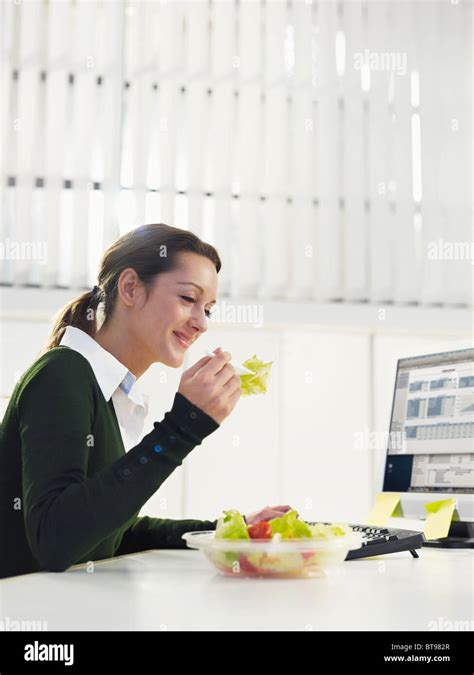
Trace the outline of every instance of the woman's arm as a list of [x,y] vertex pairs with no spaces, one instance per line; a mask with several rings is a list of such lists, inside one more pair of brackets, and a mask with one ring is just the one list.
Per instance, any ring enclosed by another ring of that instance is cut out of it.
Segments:
[[[33,554],[43,568],[54,571],[62,571],[90,555],[96,547],[135,519],[141,508],[196,445],[220,425],[177,392],[172,408],[143,440],[117,461],[101,470],[92,477],[87,477],[88,457],[95,449],[89,445],[93,424],[95,403],[92,386],[84,386],[85,370],[83,356],[67,354],[60,354],[30,380],[21,392],[18,402],[19,423],[22,446],[23,513],[28,541]],[[155,451],[157,444],[161,450]]]
[[187,548],[186,542],[182,538],[182,534],[189,531],[204,530],[215,530],[218,521],[187,519],[183,520],[175,519],[162,519],[148,516],[138,517],[132,526],[126,530],[120,545],[116,552],[117,556],[156,548],[183,549]]
[[[163,519],[145,516],[137,518],[135,522],[125,533],[116,555],[121,555],[156,548],[171,548],[176,549],[187,548],[186,542],[182,538],[182,534],[189,531],[206,530],[215,530],[218,521],[189,519],[185,520],[171,519]],[[282,516],[286,512],[293,509],[288,505],[278,505],[273,507],[269,506],[244,516],[246,523],[250,525]]]

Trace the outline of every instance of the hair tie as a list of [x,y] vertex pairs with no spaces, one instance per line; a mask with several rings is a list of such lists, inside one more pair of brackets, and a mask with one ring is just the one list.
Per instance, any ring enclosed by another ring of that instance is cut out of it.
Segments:
[[87,307],[91,307],[95,305],[100,301],[99,297],[101,294],[101,290],[99,286],[95,285],[94,286],[91,292],[91,296]]

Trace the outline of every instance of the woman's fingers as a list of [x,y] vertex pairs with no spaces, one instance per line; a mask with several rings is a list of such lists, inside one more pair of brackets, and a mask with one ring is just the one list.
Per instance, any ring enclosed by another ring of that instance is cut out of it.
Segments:
[[279,505],[281,506],[277,506],[267,507],[270,508],[272,510],[282,512],[280,513],[285,513],[288,511],[293,510],[291,506],[287,505]]
[[270,520],[274,518],[280,517],[293,508],[287,505],[282,505],[280,506],[268,507],[268,506],[258,511],[252,513],[245,517],[248,524],[255,524],[262,521],[266,521]]
[[262,509],[262,510],[249,514],[246,518],[248,524],[255,524],[262,521],[267,521],[272,519],[276,517],[280,517],[282,515],[280,512],[267,508]]
[[232,357],[229,352],[221,352],[210,358],[209,362],[204,366],[203,371],[206,375],[211,375],[216,376],[228,363]]
[[206,355],[197,361],[195,364],[185,371],[187,376],[191,377],[195,375],[198,371],[210,361],[213,357],[208,356]]
[[206,366],[208,366],[205,371],[214,374],[220,371],[231,358],[231,353],[221,351],[214,356],[205,355],[192,366],[188,369],[185,372],[188,377],[192,377],[198,373],[202,369]]
[[234,384],[237,384],[237,377],[238,379],[238,384],[240,384],[240,379],[237,375],[235,369],[228,363],[215,375],[216,383],[224,388],[234,380]]

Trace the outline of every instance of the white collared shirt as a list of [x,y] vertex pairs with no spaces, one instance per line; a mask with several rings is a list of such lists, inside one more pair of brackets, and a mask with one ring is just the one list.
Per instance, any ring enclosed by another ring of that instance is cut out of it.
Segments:
[[68,326],[60,343],[77,351],[88,360],[106,401],[112,400],[117,417],[125,449],[127,451],[136,445],[142,438],[144,421],[148,412],[148,396],[141,392],[137,382],[137,378],[119,361],[90,336],[82,330],[72,326]]

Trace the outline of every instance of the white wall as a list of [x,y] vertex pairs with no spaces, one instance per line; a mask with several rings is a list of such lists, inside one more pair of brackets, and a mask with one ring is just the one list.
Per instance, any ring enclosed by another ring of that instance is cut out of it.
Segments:
[[[239,508],[245,512],[272,503],[291,503],[307,518],[357,521],[366,516],[376,491],[381,488],[385,448],[376,449],[369,443],[360,448],[356,439],[367,432],[385,433],[388,428],[397,358],[471,346],[469,331],[402,332],[397,330],[375,332],[371,326],[290,325],[286,327],[265,324],[265,328],[213,326],[188,353],[188,365],[198,360],[206,348],[220,345],[233,354],[235,362],[241,362],[255,353],[262,359],[275,361],[268,392],[265,396],[241,399],[232,415],[186,459],[184,463],[144,506],[142,513],[160,517],[215,518],[225,508]],[[0,322],[0,394],[11,393],[15,378],[32,363],[48,335],[49,326],[46,321],[4,320]],[[182,373],[155,363],[140,380],[142,389],[150,395],[150,412],[146,422],[145,433],[169,410]]]

